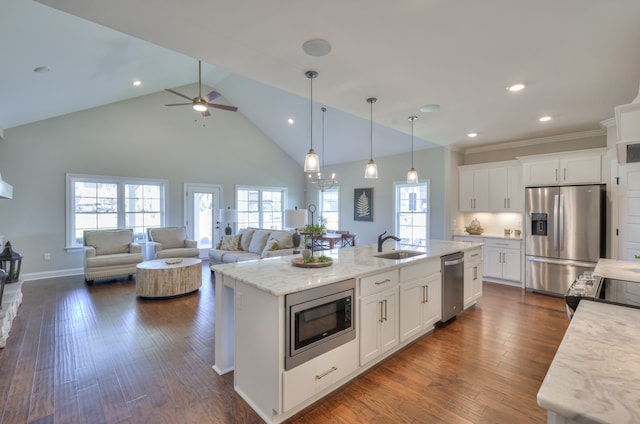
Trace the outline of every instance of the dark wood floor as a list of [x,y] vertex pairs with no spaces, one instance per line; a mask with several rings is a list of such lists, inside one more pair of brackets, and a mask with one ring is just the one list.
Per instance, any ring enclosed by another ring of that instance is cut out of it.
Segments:
[[[233,390],[231,373],[221,377],[211,369],[214,359],[214,290],[208,269],[203,268],[203,288],[197,294],[169,300],[144,301],[135,298],[135,282],[122,279],[86,287],[81,276],[26,282],[23,288],[24,298],[5,348],[0,350],[0,423],[260,423],[260,419]],[[478,304],[449,325],[430,334],[291,419],[295,423],[545,423],[547,415],[536,405],[536,393],[568,324],[561,299],[527,293],[518,288],[484,283],[484,295]]]

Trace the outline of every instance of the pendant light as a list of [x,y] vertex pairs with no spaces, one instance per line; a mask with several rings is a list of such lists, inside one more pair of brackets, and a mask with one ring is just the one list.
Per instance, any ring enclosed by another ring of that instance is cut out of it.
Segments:
[[417,118],[417,116],[411,116],[407,119],[411,121],[411,167],[407,174],[407,183],[410,184],[414,183],[418,183],[418,176],[417,172],[414,167],[413,159],[414,153],[414,144],[413,140],[414,136],[414,122]]
[[[331,178],[326,178],[324,163],[325,151],[324,141],[325,137],[324,138],[325,131],[324,133],[325,114],[327,109],[322,106],[321,111],[323,112],[322,117],[322,152],[323,156],[321,170],[322,171],[317,174],[317,178],[313,179],[311,175],[309,175],[310,180],[313,185],[317,186],[320,191],[323,192],[333,187],[337,184],[337,180],[335,180],[335,173],[331,175]],[[323,179],[323,173],[325,176]]]
[[367,101],[371,106],[371,120],[370,143],[370,149],[371,153],[370,158],[365,170],[365,179],[377,179],[378,177],[377,164],[373,161],[373,119],[372,115],[373,105],[377,100],[376,98],[368,98]]
[[311,104],[310,111],[310,129],[311,127],[310,135],[311,133],[310,142],[310,149],[308,153],[305,158],[304,165],[304,172],[309,173],[316,173],[320,172],[319,163],[319,159],[313,148],[313,81],[319,74],[315,71],[307,71],[305,74],[306,77],[310,79],[311,85],[311,93],[310,100]]

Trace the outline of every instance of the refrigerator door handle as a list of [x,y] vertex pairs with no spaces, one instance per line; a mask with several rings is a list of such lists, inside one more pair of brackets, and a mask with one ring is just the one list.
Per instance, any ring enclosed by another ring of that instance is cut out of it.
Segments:
[[539,257],[527,256],[525,261],[533,262],[548,263],[552,264],[565,265],[570,265],[582,267],[594,267],[595,263],[591,262],[587,262],[570,260],[563,260]]
[[559,251],[564,250],[564,195],[559,195],[559,209],[557,217],[558,227],[558,238],[559,242],[558,245]]
[[553,216],[554,220],[553,227],[553,245],[555,250],[558,251],[559,247],[558,238],[558,232],[559,230],[558,225],[559,225],[558,221],[559,207],[559,195],[554,195],[554,205]]

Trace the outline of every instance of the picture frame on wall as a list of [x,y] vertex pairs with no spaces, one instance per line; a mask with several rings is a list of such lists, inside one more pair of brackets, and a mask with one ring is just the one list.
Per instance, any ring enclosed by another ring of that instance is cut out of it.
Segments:
[[373,188],[354,188],[354,220],[357,221],[373,222]]

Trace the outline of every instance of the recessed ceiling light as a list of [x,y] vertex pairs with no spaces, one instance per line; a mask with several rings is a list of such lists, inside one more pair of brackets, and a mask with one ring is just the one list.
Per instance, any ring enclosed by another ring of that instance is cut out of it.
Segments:
[[135,86],[139,86],[143,83],[139,80],[135,80],[134,82],[133,80],[133,85]]
[[543,122],[547,122],[551,120],[552,119],[551,116],[544,116],[538,119],[540,120],[538,121]]
[[37,73],[45,73],[50,71],[51,69],[47,66],[39,66],[33,69],[33,71]]
[[520,91],[525,88],[525,85],[521,83],[516,83],[518,84],[514,84],[508,87],[507,88],[508,91],[512,92],[516,92]]
[[325,40],[321,39],[313,39],[305,42],[302,46],[303,51],[309,55],[318,57],[321,56],[326,56],[331,50],[331,46],[329,42]]
[[418,109],[422,112],[429,113],[427,112],[432,112],[439,109],[440,107],[440,105],[436,104],[428,104],[423,106],[422,106]]
[[288,118],[287,122],[291,125],[295,123],[294,119],[292,118]]
[[470,138],[475,138],[478,134],[474,132],[471,132],[466,135]]

